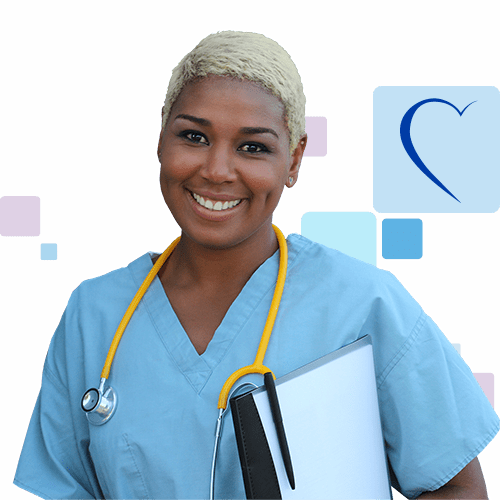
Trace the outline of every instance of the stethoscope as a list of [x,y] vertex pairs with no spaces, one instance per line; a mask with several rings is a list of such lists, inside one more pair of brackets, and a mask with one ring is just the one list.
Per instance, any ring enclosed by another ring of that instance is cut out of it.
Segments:
[[[179,236],[160,256],[144,280],[125,313],[117,329],[107,355],[101,375],[99,387],[87,390],[83,396],[81,406],[86,415],[89,422],[94,425],[102,425],[109,421],[115,413],[117,405],[117,396],[112,387],[105,387],[116,351],[126,327],[139,303],[151,283],[180,240]],[[210,499],[213,499],[214,491],[215,467],[218,448],[222,432],[222,422],[227,410],[227,403],[233,385],[243,376],[249,374],[264,374],[272,371],[263,365],[263,362],[280,303],[286,278],[288,256],[286,239],[281,231],[274,225],[272,225],[278,240],[280,252],[280,259],[278,277],[272,301],[254,362],[250,365],[240,368],[230,375],[223,386],[218,399],[218,407],[219,411],[216,428],[214,450],[212,462],[210,493]],[[256,385],[247,383],[240,386],[235,390],[240,390],[247,387]]]

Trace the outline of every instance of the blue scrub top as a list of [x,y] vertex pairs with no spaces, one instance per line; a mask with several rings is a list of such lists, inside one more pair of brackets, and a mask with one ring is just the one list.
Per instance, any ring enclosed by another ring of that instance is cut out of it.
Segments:
[[[118,408],[110,421],[100,427],[89,424],[81,406],[82,395],[89,387],[96,387],[112,339],[121,318],[152,265],[151,255],[147,253],[126,267],[83,283],[74,291],[51,342],[44,367],[42,385],[26,437],[15,478],[15,484],[45,499],[107,499],[208,499],[218,395],[225,380],[236,369],[253,362],[271,303],[279,265],[279,250],[254,273],[228,311],[203,355],[198,355],[175,314],[157,276],[134,313],[118,348],[108,383],[118,392]],[[438,328],[392,274],[296,235],[290,235],[288,274],[278,315],[264,362],[278,377],[368,334],[372,336],[382,423],[393,486],[410,498],[444,485],[481,451],[499,430],[499,420],[466,364]],[[231,416],[226,417],[217,466],[216,498],[245,498]],[[253,374],[245,378],[262,385],[262,377]]]

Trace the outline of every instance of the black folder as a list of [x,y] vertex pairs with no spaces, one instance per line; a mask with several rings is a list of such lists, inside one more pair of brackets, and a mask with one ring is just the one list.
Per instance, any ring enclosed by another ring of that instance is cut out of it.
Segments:
[[230,399],[230,403],[233,419],[240,461],[242,469],[245,489],[247,499],[282,499],[275,467],[262,422],[253,398],[247,393]]

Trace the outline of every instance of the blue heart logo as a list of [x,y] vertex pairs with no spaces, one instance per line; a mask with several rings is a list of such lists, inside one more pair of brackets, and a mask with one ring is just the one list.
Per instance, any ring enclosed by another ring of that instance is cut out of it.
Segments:
[[403,146],[408,155],[418,168],[433,182],[457,201],[460,202],[432,173],[426,166],[420,158],[415,149],[412,142],[410,132],[411,122],[414,115],[418,108],[427,103],[432,102],[437,102],[447,104],[453,108],[462,116],[466,109],[472,104],[478,101],[474,101],[469,104],[461,111],[451,103],[445,100],[435,98],[423,100],[412,106],[405,114],[401,122],[400,129],[400,134]]

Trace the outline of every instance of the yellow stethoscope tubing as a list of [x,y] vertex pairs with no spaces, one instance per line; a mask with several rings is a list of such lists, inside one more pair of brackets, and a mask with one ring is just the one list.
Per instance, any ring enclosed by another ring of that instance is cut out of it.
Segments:
[[108,379],[112,363],[117,349],[124,332],[132,316],[140,301],[158,272],[164,263],[177,245],[180,240],[178,236],[160,256],[153,267],[148,274],[140,287],[126,311],[118,327],[110,346],[104,366],[101,375],[101,379]]
[[283,234],[274,224],[273,228],[277,236],[280,250],[280,259],[278,277],[268,315],[259,345],[255,359],[252,365],[245,366],[235,371],[225,382],[220,393],[218,404],[218,409],[226,410],[229,392],[236,381],[245,375],[254,373],[263,374],[270,371],[275,379],[276,378],[270,369],[264,366],[263,362],[279,307],[286,279],[288,256],[286,239]]
[[[226,410],[229,392],[236,381],[245,375],[255,373],[262,374],[273,371],[263,365],[265,355],[279,307],[286,279],[288,256],[286,240],[282,232],[276,226],[272,225],[278,240],[280,252],[280,259],[278,277],[272,301],[255,359],[253,364],[237,369],[226,381],[221,390],[218,402],[218,409]],[[108,379],[110,371],[116,351],[126,328],[137,306],[155,277],[180,240],[178,236],[160,256],[157,261],[144,280],[126,311],[116,331],[109,349],[101,375],[101,381]]]

